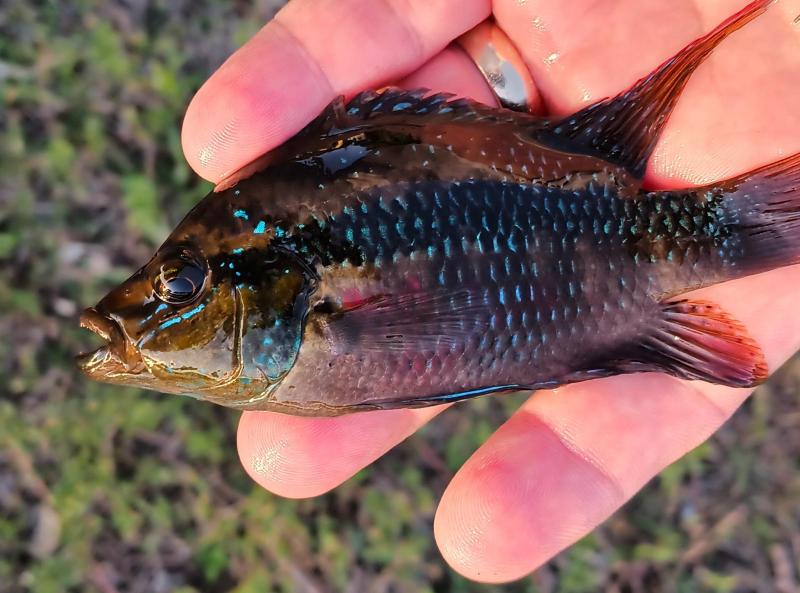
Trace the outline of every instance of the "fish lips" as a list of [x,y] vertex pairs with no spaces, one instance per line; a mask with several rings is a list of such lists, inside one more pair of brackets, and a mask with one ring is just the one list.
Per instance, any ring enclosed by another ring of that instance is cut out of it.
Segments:
[[76,357],[76,362],[79,368],[87,375],[92,378],[109,381],[118,376],[128,376],[142,373],[146,368],[141,355],[126,334],[119,322],[108,315],[104,315],[94,308],[89,308],[84,311],[80,318],[80,326],[91,331],[104,340],[105,344],[91,352],[80,354]]

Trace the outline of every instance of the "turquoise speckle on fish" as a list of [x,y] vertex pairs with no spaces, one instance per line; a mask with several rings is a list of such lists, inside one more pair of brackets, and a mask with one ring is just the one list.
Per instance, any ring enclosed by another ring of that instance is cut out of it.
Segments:
[[394,89],[360,94],[347,104],[338,99],[295,137],[225,181],[186,216],[149,263],[83,315],[82,324],[106,339],[107,345],[78,359],[83,370],[95,379],[199,397],[229,407],[318,415],[440,403],[502,391],[552,386],[615,374],[654,371],[731,386],[755,386],[769,375],[761,350],[742,325],[715,304],[681,297],[690,290],[800,262],[800,154],[705,187],[652,191],[641,186],[644,169],[665,123],[691,73],[725,37],[763,12],[769,1],[755,1],[618,96],[599,102],[567,117],[546,118],[495,109],[444,95]]

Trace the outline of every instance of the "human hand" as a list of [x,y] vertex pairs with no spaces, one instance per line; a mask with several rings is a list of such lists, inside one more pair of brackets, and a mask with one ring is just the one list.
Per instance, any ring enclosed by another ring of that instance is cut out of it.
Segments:
[[[446,48],[451,40],[493,14],[524,55],[548,112],[565,113],[623,90],[675,52],[741,8],[746,0],[659,2],[655,0],[590,1],[446,0],[295,0],[220,68],[197,94],[186,115],[182,139],[189,163],[203,176],[215,182],[294,135],[335,96],[390,84],[450,91],[492,104],[492,95],[472,62],[459,50]],[[443,555],[457,571],[475,580],[501,582],[525,575],[604,520],[660,470],[704,440],[732,414],[749,392],[657,374],[638,374],[587,382],[535,394],[466,462],[445,491],[435,519],[435,535]],[[800,30],[792,21],[800,11],[800,0],[784,0],[722,44],[690,80],[650,162],[646,182],[659,187],[703,183],[731,176],[800,151],[800,51]],[[333,418],[298,418],[267,412],[245,412],[240,422],[238,444],[243,466],[262,487],[287,497],[316,496],[336,486],[430,420],[441,408],[373,412]],[[762,347],[773,370],[800,346],[800,318],[793,289],[800,281],[800,265],[706,289],[702,294],[742,321]]]

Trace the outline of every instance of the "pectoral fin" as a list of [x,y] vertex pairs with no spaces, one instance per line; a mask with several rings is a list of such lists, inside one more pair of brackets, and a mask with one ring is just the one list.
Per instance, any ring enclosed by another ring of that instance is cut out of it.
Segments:
[[346,352],[399,350],[419,352],[426,352],[466,341],[470,336],[485,330],[489,325],[490,313],[480,292],[463,289],[450,292],[439,290],[428,292],[377,295],[335,310],[328,315],[324,323],[328,338],[335,352],[340,353]]
[[773,0],[756,0],[706,35],[691,43],[649,75],[641,79],[629,90],[617,96],[591,105],[567,117],[554,120],[545,128],[534,132],[534,137],[540,142],[567,152],[576,152],[600,158],[623,167],[637,178],[642,178],[649,158],[664,126],[690,76],[709,54],[729,35],[762,14]]

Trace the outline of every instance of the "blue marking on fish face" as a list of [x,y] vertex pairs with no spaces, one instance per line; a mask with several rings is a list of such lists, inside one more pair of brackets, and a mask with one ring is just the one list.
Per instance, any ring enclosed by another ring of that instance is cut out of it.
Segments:
[[392,108],[392,111],[400,111],[408,108],[412,106],[410,102],[398,102],[400,103],[396,103]]
[[234,211],[233,216],[245,220],[249,220],[249,216],[246,211],[241,209],[238,209]]
[[244,248],[240,248],[234,248],[232,251],[233,254],[240,254],[244,252]]
[[206,305],[201,303],[191,310],[182,314],[180,319],[188,319],[192,317],[204,309]]
[[161,330],[165,329],[182,321],[181,317],[177,316],[172,318],[165,321],[159,325],[159,330]]
[[168,308],[168,305],[164,303],[160,303],[152,314],[144,318],[140,323],[140,325],[144,325],[151,320],[154,316]]
[[259,221],[254,230],[254,234],[264,234],[264,233],[266,229],[266,225],[265,221],[261,220],[262,221]]
[[178,316],[173,317],[167,320],[160,324],[158,329],[162,330],[177,324],[184,320],[188,319],[192,317],[204,309],[206,305],[204,304],[199,304],[194,308]]

